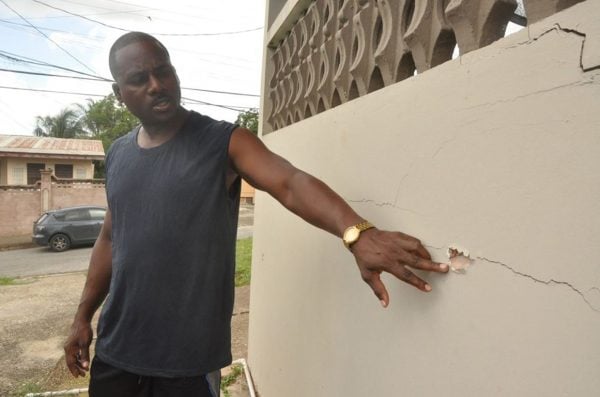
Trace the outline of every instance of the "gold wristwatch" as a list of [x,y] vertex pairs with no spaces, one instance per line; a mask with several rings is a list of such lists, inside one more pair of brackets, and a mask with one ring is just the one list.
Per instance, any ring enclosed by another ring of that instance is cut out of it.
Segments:
[[345,246],[351,251],[351,245],[359,239],[361,232],[376,227],[368,221],[364,221],[360,223],[349,227],[344,231],[342,239]]

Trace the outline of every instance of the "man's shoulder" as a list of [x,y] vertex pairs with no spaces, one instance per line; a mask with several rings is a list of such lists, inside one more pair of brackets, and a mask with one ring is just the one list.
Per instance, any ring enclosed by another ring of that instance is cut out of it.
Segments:
[[136,126],[135,128],[114,140],[111,144],[107,152],[107,156],[109,156],[115,152],[118,151],[127,145],[127,143],[132,141],[132,137],[136,134],[137,129],[139,129],[139,126]]
[[190,116],[192,124],[195,128],[199,128],[206,131],[215,132],[219,132],[231,130],[236,125],[232,123],[224,120],[217,120],[209,116],[198,113],[192,110]]

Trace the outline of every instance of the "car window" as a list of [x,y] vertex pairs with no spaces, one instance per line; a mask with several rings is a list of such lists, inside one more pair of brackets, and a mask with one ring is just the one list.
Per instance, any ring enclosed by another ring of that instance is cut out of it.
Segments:
[[102,209],[90,209],[89,212],[90,216],[92,220],[104,220],[105,215],[106,211]]
[[88,210],[86,209],[78,209],[76,210],[71,210],[65,213],[64,221],[79,221],[90,220],[90,216]]
[[41,215],[39,219],[35,222],[36,224],[40,224],[45,220],[48,218],[48,214],[46,213],[45,213]]

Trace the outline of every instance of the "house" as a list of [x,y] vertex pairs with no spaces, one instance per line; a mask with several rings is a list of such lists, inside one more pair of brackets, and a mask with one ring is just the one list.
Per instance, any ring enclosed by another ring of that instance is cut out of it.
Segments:
[[72,139],[11,135],[0,135],[0,185],[32,185],[40,180],[40,171],[46,169],[52,169],[56,178],[73,179],[92,179],[94,175],[94,160],[104,160],[104,149],[100,140]]
[[[464,247],[459,251],[469,258],[470,267],[444,275],[417,273],[429,282],[434,290],[422,293],[391,275],[381,275],[391,298],[389,307],[382,309],[340,238],[321,232],[281,208],[275,199],[257,190],[253,242],[248,364],[260,397],[600,396],[600,0],[523,0],[528,27],[502,39],[505,26],[517,5],[515,0],[266,0],[260,135],[267,146],[297,166],[323,179],[363,217],[384,230],[398,230],[419,237],[436,262],[449,262],[449,248]],[[404,277],[406,268],[400,263],[392,270]],[[367,280],[377,280],[377,269],[363,275]],[[456,42],[461,55],[452,61],[451,56]]]

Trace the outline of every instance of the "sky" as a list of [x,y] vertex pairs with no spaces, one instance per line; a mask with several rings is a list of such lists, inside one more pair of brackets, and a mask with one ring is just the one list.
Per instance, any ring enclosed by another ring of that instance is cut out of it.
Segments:
[[[108,66],[108,52],[113,42],[126,31],[137,30],[153,34],[168,48],[180,79],[184,106],[217,119],[234,121],[240,111],[259,106],[265,0],[161,0],[0,0],[0,70],[0,99],[0,134],[21,135],[33,135],[37,116],[54,116],[62,109],[86,104],[88,100],[98,100],[112,91],[110,82],[23,74],[14,71],[85,77],[89,75],[111,78]],[[79,94],[50,93],[30,90],[60,91]],[[228,93],[212,93],[201,90],[219,91]]]

